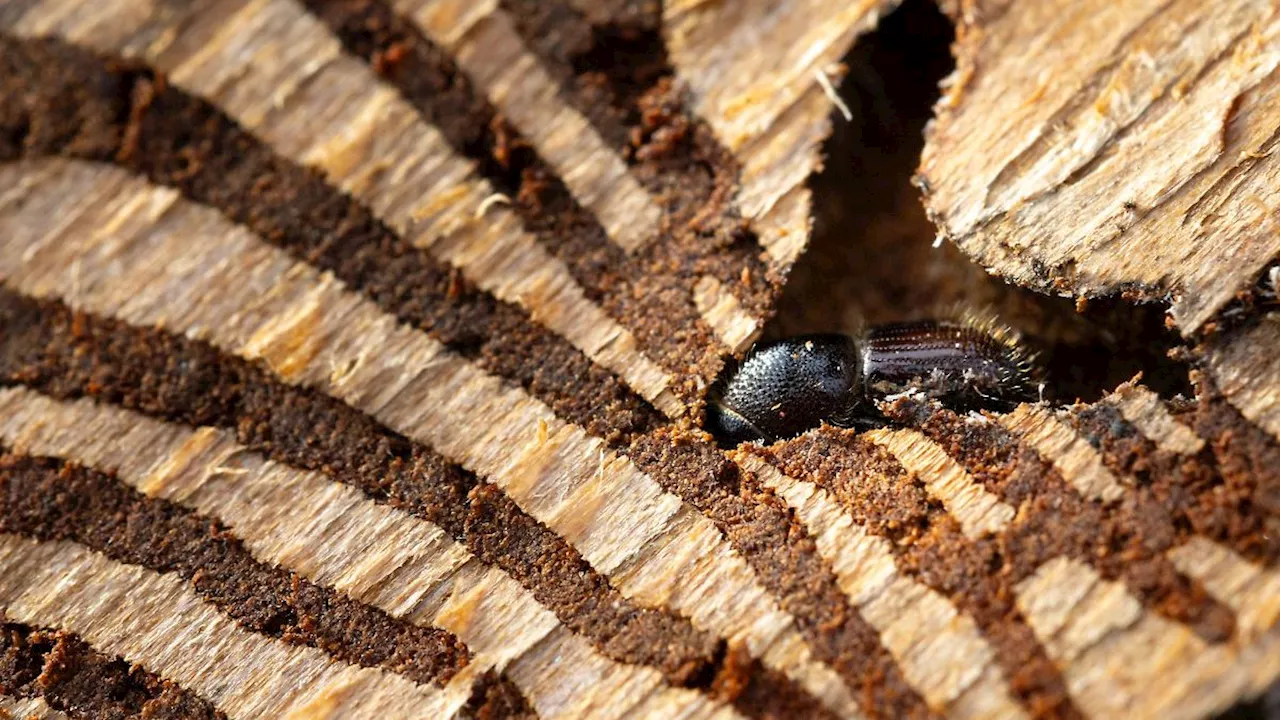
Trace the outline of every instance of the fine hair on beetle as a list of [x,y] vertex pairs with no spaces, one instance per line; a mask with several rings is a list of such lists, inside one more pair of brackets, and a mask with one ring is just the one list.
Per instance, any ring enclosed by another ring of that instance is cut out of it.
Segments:
[[803,335],[755,345],[739,363],[730,364],[709,390],[706,428],[726,447],[749,441],[773,442],[795,436],[824,422],[841,427],[868,427],[886,424],[876,402],[904,393],[916,393],[959,412],[982,409],[1008,410],[1020,402],[1036,400],[1043,385],[1041,372],[1013,332],[995,322],[969,314],[957,320],[928,320],[873,326],[853,335],[827,334]]

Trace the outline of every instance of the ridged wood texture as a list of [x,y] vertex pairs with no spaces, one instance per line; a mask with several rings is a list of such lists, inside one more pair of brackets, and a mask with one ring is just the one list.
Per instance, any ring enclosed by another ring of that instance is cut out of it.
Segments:
[[1268,3],[959,3],[959,68],[939,108],[920,175],[941,231],[994,271],[1027,285],[1085,297],[1122,291],[1172,300],[1174,321],[1197,345],[1197,398],[1175,405],[1132,383],[1092,405],[963,417],[904,398],[885,408],[911,430],[816,431],[772,447],[722,451],[690,424],[723,359],[751,343],[808,236],[812,200],[805,186],[828,130],[837,61],[892,3],[534,0],[147,0],[21,0],[0,4],[0,652],[0,714],[64,716],[696,718],[831,717],[1202,717],[1263,690],[1280,675],[1280,326],[1274,313],[1276,80],[1280,18]]

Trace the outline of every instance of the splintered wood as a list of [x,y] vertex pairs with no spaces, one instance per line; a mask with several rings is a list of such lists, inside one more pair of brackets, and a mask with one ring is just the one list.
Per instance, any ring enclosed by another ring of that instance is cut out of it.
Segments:
[[824,91],[818,74],[834,70],[856,35],[873,27],[881,13],[895,6],[898,0],[863,0],[845,3],[810,0],[790,2],[707,2],[703,0],[680,0],[663,4],[665,34],[673,64],[694,95],[696,108],[743,164],[740,199],[744,215],[753,219],[765,248],[774,261],[786,267],[795,261],[809,239],[811,194],[804,182],[821,164],[819,143],[829,135],[832,101]]
[[69,716],[62,712],[53,709],[40,697],[21,699],[0,694],[0,713],[8,713],[8,717],[18,720],[68,720]]
[[[415,684],[399,676],[336,663],[319,650],[294,646],[243,629],[202,601],[179,578],[108,560],[73,543],[38,542],[0,533],[0,610],[17,622],[62,629],[76,633],[103,650],[134,662],[142,661],[165,676],[204,695],[227,712],[242,717],[284,717],[292,713],[335,716],[348,715],[403,717],[424,711],[428,714],[453,714],[443,694]],[[285,669],[255,683],[243,682],[237,677],[245,666]]]
[[[1280,87],[1280,8],[1269,0],[1206,3],[1195,0],[1123,2],[1063,0],[1009,5],[981,1],[958,8],[957,67],[930,127],[918,179],[938,231],[987,268],[1020,285],[1082,298],[1122,294],[1134,300],[1168,302],[1177,329],[1188,338],[1217,329],[1214,321],[1240,293],[1252,293],[1280,257]],[[1260,349],[1275,346],[1274,322],[1213,338],[1207,370],[1236,408],[1280,438],[1275,409],[1280,386],[1280,355]]]
[[919,175],[928,208],[942,233],[987,267],[1014,282],[1050,292],[1094,297],[1128,291],[1150,301],[1171,297],[1173,315],[1184,334],[1197,331],[1238,292],[1253,283],[1265,265],[1280,254],[1280,157],[1273,152],[1280,140],[1280,12],[1271,0],[1207,3],[1197,0],[1114,2],[1107,0],[1061,0],[1005,5],[994,2],[965,3],[959,17],[958,66],[931,128]]
[[1243,414],[1255,423],[1266,429],[1275,437],[1280,438],[1280,315],[1273,314],[1264,318],[1256,326],[1226,338],[1214,338],[1209,342],[1208,370],[1220,389]]

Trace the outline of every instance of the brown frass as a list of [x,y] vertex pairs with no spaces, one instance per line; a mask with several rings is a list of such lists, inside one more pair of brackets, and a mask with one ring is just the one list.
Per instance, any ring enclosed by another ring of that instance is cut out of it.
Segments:
[[708,682],[718,639],[695,630],[686,618],[664,611],[637,607],[612,588],[567,542],[527,515],[496,488],[425,447],[388,430],[369,417],[327,396],[281,383],[260,366],[220,353],[209,345],[158,330],[137,328],[92,315],[76,314],[58,302],[32,300],[0,288],[0,379],[0,385],[19,383],[58,398],[91,397],[169,421],[234,429],[240,443],[277,461],[322,473],[362,490],[370,497],[438,525],[483,560],[505,570],[575,631],[587,636],[603,653],[620,661],[655,666],[675,685]]
[[780,291],[782,278],[768,265],[759,241],[733,202],[739,189],[740,166],[736,157],[721,145],[709,125],[690,110],[690,97],[679,89],[662,34],[662,7],[659,2],[622,0],[609,11],[588,13],[567,0],[502,0],[501,6],[512,18],[525,44],[560,84],[560,99],[588,119],[601,137],[627,160],[632,173],[663,209],[668,229],[646,253],[645,272],[676,272],[689,284],[698,275],[713,275],[728,287],[753,317],[771,316],[773,303]]
[[[1280,559],[1280,445],[1263,430],[1248,422],[1203,376],[1197,376],[1201,397],[1179,409],[1181,422],[1187,423],[1207,444],[1196,455],[1183,455],[1165,450],[1141,434],[1115,407],[1102,403],[1075,408],[1065,418],[1099,453],[1105,465],[1118,476],[1134,478],[1140,492],[1163,505],[1178,544],[1194,533],[1221,543],[1265,567],[1274,567]],[[1149,529],[1147,535],[1164,536]]]
[[897,718],[920,717],[931,715],[921,696],[904,680],[900,669],[881,643],[877,632],[863,619],[837,584],[833,571],[818,553],[815,541],[786,505],[754,477],[729,460],[703,435],[667,428],[638,439],[629,451],[633,462],[659,484],[710,518],[755,572],[760,581],[786,611],[793,614],[815,657],[831,665],[854,691],[867,713],[874,717]]
[[837,716],[811,696],[799,690],[777,671],[765,667],[740,646],[729,647],[719,664],[719,671],[710,686],[710,694],[717,699],[732,703],[736,710],[747,716],[764,720],[789,720],[793,718],[804,718],[808,720],[836,720]]
[[[1083,499],[1050,464],[995,422],[970,421],[936,406],[903,399],[889,405],[888,412],[919,429],[959,463],[982,485],[1019,511],[1016,519],[999,534],[1001,560],[997,565],[1015,583],[1031,575],[1043,563],[1061,555],[1093,565],[1106,579],[1122,580],[1144,605],[1171,619],[1188,625],[1210,643],[1228,640],[1234,631],[1234,612],[1208,594],[1200,583],[1180,573],[1163,553],[1190,533],[1179,533],[1173,507],[1161,497],[1141,487],[1130,489],[1119,502],[1109,504]],[[980,584],[983,574],[967,579],[968,584]]]
[[144,718],[155,720],[226,720],[226,716],[201,697],[138,666],[95,650],[74,634],[3,621],[0,625],[0,694],[23,698],[40,697],[51,707],[77,720]]
[[295,644],[318,648],[341,662],[386,669],[419,683],[441,686],[470,660],[466,647],[448,631],[414,625],[280,568],[258,562],[228,528],[218,522],[164,500],[147,497],[107,475],[50,458],[5,454],[0,455],[0,532],[18,534],[41,541],[74,541],[113,560],[184,578],[196,593],[250,631]]
[[[645,353],[680,378],[690,374],[708,377],[715,372],[719,361],[715,337],[695,308],[690,290],[694,269],[690,263],[664,262],[650,249],[633,258],[611,240],[593,214],[579,204],[564,184],[522,135],[494,109],[444,51],[424,36],[412,22],[396,14],[386,3],[375,0],[308,0],[309,9],[329,25],[348,51],[366,60],[420,112],[424,120],[440,130],[454,151],[476,162],[476,172],[506,197],[525,228],[565,266],[588,298],[633,332]],[[696,382],[682,386],[688,398],[697,396]]]
[[939,501],[930,496],[919,477],[907,472],[889,452],[860,438],[852,431],[825,427],[765,449],[746,444],[741,451],[758,455],[789,476],[807,479],[829,492],[853,521],[867,532],[890,540],[898,570],[949,598],[959,609],[972,617],[995,652],[996,658],[1013,692],[1035,717],[1079,718],[1084,716],[1068,696],[1065,681],[1014,603],[1013,583],[1003,574],[990,571],[1002,563],[1005,550],[991,536],[970,541]]
[[410,244],[376,219],[368,209],[329,185],[318,172],[288,162],[213,106],[174,87],[146,66],[96,55],[56,40],[18,40],[0,36],[0,161],[55,155],[115,164],[162,186],[174,187],[190,200],[209,205],[300,260],[327,271],[400,320],[417,327],[491,374],[510,380],[550,406],[557,414],[614,443],[662,423],[661,414],[611,373],[593,363],[561,337],[541,327],[516,306],[501,301],[466,281],[460,272]]
[[487,672],[475,682],[472,693],[467,702],[458,712],[460,720],[537,720],[538,716],[536,712],[512,681],[505,677],[496,675],[492,670]]

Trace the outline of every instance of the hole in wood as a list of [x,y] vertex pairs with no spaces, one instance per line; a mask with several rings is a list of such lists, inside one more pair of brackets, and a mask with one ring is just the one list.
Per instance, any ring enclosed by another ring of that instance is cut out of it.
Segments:
[[1164,305],[1137,305],[1118,298],[1091,301],[1078,310],[1074,299],[1045,296],[1004,282],[988,274],[949,242],[934,248],[935,229],[924,212],[919,189],[910,184],[924,144],[924,129],[940,92],[937,84],[955,68],[950,52],[955,28],[929,0],[907,0],[842,60],[849,70],[838,92],[853,114],[852,122],[833,112],[833,134],[824,147],[825,168],[810,181],[815,194],[815,231],[809,247],[793,269],[774,318],[765,329],[765,339],[805,333],[856,330],[867,325],[951,315],[967,309],[995,315],[1022,334],[1048,374],[1047,398],[1060,402],[1096,400],[1142,371],[1144,384],[1166,397],[1191,394],[1187,366],[1168,357],[1168,351],[1180,342],[1178,336],[1164,327]]

